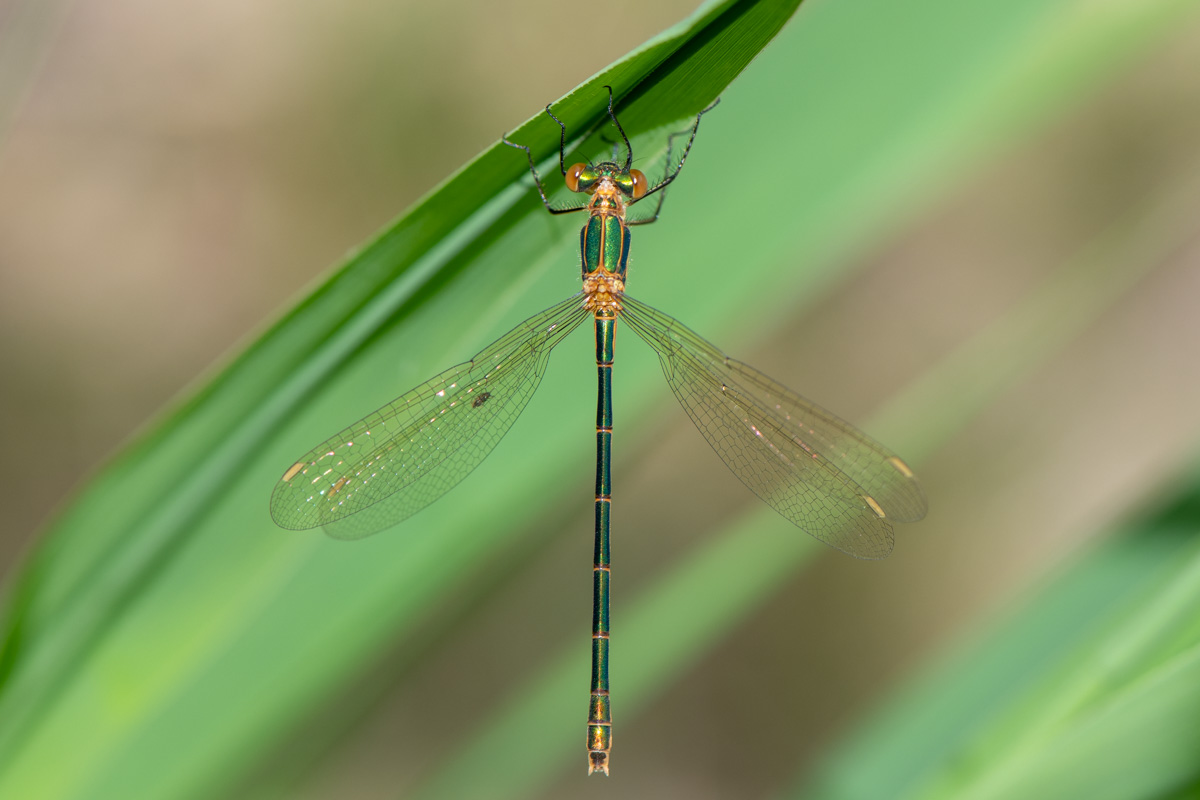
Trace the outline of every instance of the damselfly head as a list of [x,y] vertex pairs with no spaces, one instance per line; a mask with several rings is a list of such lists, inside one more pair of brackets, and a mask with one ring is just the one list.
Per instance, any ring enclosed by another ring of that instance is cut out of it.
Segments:
[[564,179],[566,186],[573,192],[594,193],[604,181],[610,182],[620,193],[633,200],[641,198],[647,191],[648,183],[644,173],[636,169],[626,170],[614,162],[602,162],[594,166],[582,163],[578,163],[567,169]]

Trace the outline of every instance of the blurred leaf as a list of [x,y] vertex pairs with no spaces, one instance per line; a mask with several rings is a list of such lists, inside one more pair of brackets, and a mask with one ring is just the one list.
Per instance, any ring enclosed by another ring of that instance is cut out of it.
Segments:
[[[498,143],[462,169],[349,261],[91,482],[50,531],[9,591],[0,690],[0,795],[19,797],[195,796],[224,785],[262,753],[299,713],[421,615],[433,594],[520,528],[515,512],[565,473],[559,438],[543,435],[524,444],[522,471],[506,468],[507,480],[488,482],[478,504],[449,504],[422,519],[421,531],[352,547],[274,529],[266,515],[266,499],[282,465],[336,427],[369,411],[426,375],[468,355],[542,300],[522,296],[570,232],[548,220],[523,183],[528,172],[521,155]],[[615,86],[625,127],[635,136],[709,104],[787,20],[799,0],[729,0],[705,4],[695,15],[582,85],[555,106],[576,132],[601,118],[607,97],[601,84]],[[557,128],[539,113],[511,135],[543,157],[557,149]],[[577,289],[564,271],[561,284],[543,289],[561,297]],[[561,415],[538,428],[548,434],[563,422]],[[64,752],[71,755],[71,769],[59,769]],[[494,525],[498,513],[514,523]]]
[[0,143],[5,140],[31,86],[35,81],[60,25],[71,5],[67,0],[14,0],[1,12],[4,24],[0,26]]
[[837,752],[800,796],[818,798],[990,798],[1029,797],[1156,798],[1200,779],[1200,725],[1200,542],[1200,477],[1199,473],[1165,508],[1138,520],[1049,582],[1016,617],[980,634],[977,641],[950,657],[902,692]]

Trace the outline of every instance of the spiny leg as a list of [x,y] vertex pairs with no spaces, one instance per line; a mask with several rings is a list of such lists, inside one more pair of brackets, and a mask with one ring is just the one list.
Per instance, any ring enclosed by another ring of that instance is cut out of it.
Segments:
[[632,167],[632,147],[626,134],[619,122],[615,114],[613,107],[613,91],[611,86],[605,85],[609,93],[608,113],[614,124],[621,136],[627,149],[627,156],[624,168],[627,171]]
[[[721,98],[717,98],[713,103],[699,112],[693,125],[690,129],[690,135],[679,162],[660,182],[648,190],[637,202],[644,200],[651,195],[664,189],[676,179],[685,164],[695,139],[702,116],[719,104]],[[648,219],[631,221],[629,225],[649,224],[657,220],[664,198],[661,194],[654,215]],[[669,169],[671,148],[674,137],[682,135],[685,131],[681,131],[668,136],[668,154],[667,163]]]
[[547,104],[545,108],[546,113],[560,128],[560,171],[564,178],[566,174],[565,159],[565,150],[566,128],[565,124],[555,116],[551,110],[551,104]]
[[[689,133],[694,138],[699,119],[698,115],[696,124],[688,129],[670,134],[667,139],[667,147],[664,161],[670,170],[671,157],[675,139]],[[650,217],[639,220],[631,220],[626,223],[631,226],[654,223],[659,217],[666,195],[665,184],[659,194],[654,214]],[[701,115],[716,105],[719,99],[699,114]],[[678,168],[674,174],[678,174]],[[689,139],[689,150],[691,143]],[[681,161],[680,168],[683,166]]]
[[[505,144],[524,151],[527,157],[530,171],[535,179],[535,183],[542,201],[544,205],[550,213],[555,214],[569,213],[586,209],[586,204],[574,207],[562,208],[555,208],[549,202],[532,156],[531,150],[528,146],[517,144],[508,140],[505,133],[500,140]],[[566,176],[565,157],[565,150],[566,128],[564,123],[555,116],[551,110],[551,104],[547,104],[545,111],[550,118],[560,127],[560,171],[562,175]]]
[[[555,116],[551,110],[551,105],[547,104],[545,111],[560,128],[560,171],[564,177],[566,176],[565,151],[566,127],[564,123]],[[605,85],[609,93],[608,112],[625,142],[629,154],[627,159],[626,170],[631,166],[632,153],[629,141],[614,114],[613,107],[613,91],[611,86]],[[594,133],[601,123],[597,121],[584,135],[580,141],[585,141]],[[613,144],[613,161],[615,162],[617,157],[616,142],[612,141],[601,135],[603,141]]]
[[[505,144],[523,150],[526,154],[530,169],[543,204],[551,214],[569,213],[586,209],[587,205],[563,208],[555,208],[549,202],[540,175],[537,170],[529,147],[511,142],[504,133],[500,140]],[[567,170],[565,164],[566,126],[551,110],[551,104],[547,104],[544,111],[560,127],[560,144],[559,153],[560,173],[565,177]],[[613,120],[629,148],[629,142],[616,118],[613,113],[613,91],[611,86],[605,86],[609,93],[609,102],[608,109],[609,115]],[[584,140],[594,132],[595,125],[584,135]],[[630,148],[626,168],[628,168],[632,158],[632,152]],[[616,156],[614,142],[614,161]]]
[[[534,162],[530,147],[509,141],[504,133],[501,140],[504,144],[524,151],[527,157],[529,169],[533,176],[540,197],[547,210],[552,214],[560,214],[569,213],[587,209],[587,204],[574,207],[556,208],[550,204]],[[560,163],[562,158],[562,152],[560,148]],[[549,113],[549,105],[546,112]]]

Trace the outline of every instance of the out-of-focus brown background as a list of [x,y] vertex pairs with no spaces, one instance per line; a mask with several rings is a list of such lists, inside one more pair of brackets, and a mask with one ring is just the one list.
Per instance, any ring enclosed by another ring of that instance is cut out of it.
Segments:
[[29,34],[17,40],[36,54],[10,53],[6,67],[41,62],[0,139],[0,423],[8,451],[1,478],[13,498],[0,538],[0,563],[6,568],[76,483],[153,414],[331,265],[525,116],[695,9],[693,0],[606,3],[602,11],[582,2],[296,4],[229,0],[200,4],[100,0],[0,8],[0,25],[21,23]]
[[[224,0],[198,5],[98,0],[23,10],[34,70],[0,130],[0,425],[6,454],[0,472],[7,499],[0,543],[0,569],[7,571],[57,504],[120,443],[331,264],[532,111],[692,10],[692,0],[655,2],[351,3],[320,5]],[[746,360],[780,365],[797,340],[827,344],[804,360],[823,403],[859,420],[874,409],[842,367],[868,339],[886,342],[897,321],[883,311],[921,299],[938,313],[911,320],[904,336],[943,356],[983,320],[1014,312],[1031,286],[1130,224],[1171,230],[1171,236],[1143,235],[1145,266],[1063,352],[1035,369],[921,470],[934,511],[920,529],[908,528],[896,569],[883,574],[843,559],[825,557],[669,691],[620,742],[630,753],[653,739],[656,757],[641,785],[663,785],[663,796],[757,797],[784,782],[778,764],[802,764],[871,699],[870,684],[890,683],[975,616],[985,615],[1192,460],[1200,429],[1200,239],[1200,61],[1200,25],[1193,20],[1097,95],[971,173],[934,207],[891,236],[806,316]],[[350,743],[315,777],[310,797],[366,797],[412,770],[391,758],[395,741],[412,746],[453,730],[474,713],[449,701],[444,679],[501,620],[483,610],[462,627],[353,733]],[[760,674],[775,647],[845,651],[847,625],[856,644],[843,658],[815,659],[797,681],[814,739],[808,752],[773,752],[771,731],[793,726],[793,709]],[[553,549],[530,563],[520,596],[500,599],[504,615],[552,596],[562,552]],[[635,481],[670,493],[669,459],[704,450],[683,421]],[[703,733],[713,717],[722,720],[732,753],[686,786],[696,755],[680,730]],[[631,575],[654,566],[653,542],[630,545]],[[631,499],[629,516],[655,514],[653,490]],[[739,751],[733,719],[756,731]],[[828,607],[840,608],[842,628],[821,624]],[[1079,301],[1068,293],[1055,299],[1067,316]],[[737,707],[698,708],[697,695]],[[574,782],[546,796],[570,795]]]

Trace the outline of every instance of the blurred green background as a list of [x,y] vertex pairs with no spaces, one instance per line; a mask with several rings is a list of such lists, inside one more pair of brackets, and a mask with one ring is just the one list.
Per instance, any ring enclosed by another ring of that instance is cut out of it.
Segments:
[[[1197,785],[1200,585],[1197,566],[1200,314],[1200,10],[1194,2],[952,2],[948,0],[809,0],[709,115],[659,224],[636,230],[629,291],[880,438],[913,462],[931,501],[927,521],[898,529],[896,553],[884,563],[855,562],[780,526],[720,464],[670,398],[653,357],[631,336],[618,336],[613,635],[614,777],[585,781],[584,730],[590,609],[592,367],[586,333],[561,346],[537,399],[491,459],[449,498],[395,531],[355,545],[274,529],[265,513],[272,483],[298,453],[577,287],[576,220],[546,220],[525,195],[519,221],[494,236],[514,254],[441,272],[401,304],[359,313],[315,338],[314,361],[340,361],[321,348],[358,324],[345,365],[241,408],[207,392],[168,421],[202,409],[252,427],[283,394],[293,403],[247,456],[233,427],[194,474],[216,487],[192,498],[187,462],[150,489],[134,523],[92,496],[24,563],[40,526],[129,437],[181,393],[195,392],[334,264],[509,129],[695,9],[694,2],[180,3],[11,1],[0,7],[0,412],[7,505],[0,550],[8,595],[0,690],[0,797],[233,797],[1183,797]],[[204,452],[204,430],[170,422],[120,466],[191,436]]]

